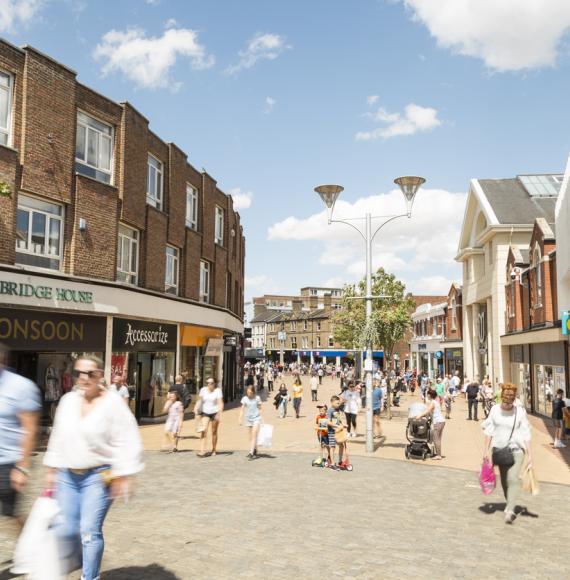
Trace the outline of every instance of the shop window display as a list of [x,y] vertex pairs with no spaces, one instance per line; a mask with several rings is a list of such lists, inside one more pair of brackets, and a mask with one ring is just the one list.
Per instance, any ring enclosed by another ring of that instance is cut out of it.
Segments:
[[565,372],[564,367],[544,365],[535,365],[535,403],[537,412],[550,417],[552,413],[552,404],[555,391],[560,388],[565,389]]

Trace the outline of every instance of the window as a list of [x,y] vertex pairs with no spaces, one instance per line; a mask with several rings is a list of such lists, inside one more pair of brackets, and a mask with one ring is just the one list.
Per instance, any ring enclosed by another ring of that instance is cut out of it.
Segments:
[[290,324],[290,330],[292,331],[296,331],[296,321],[292,321]]
[[306,349],[307,347],[308,349],[308,337],[304,336],[302,338],[302,348]]
[[542,273],[541,254],[538,245],[535,249],[534,254],[535,278],[535,294],[536,300],[533,306],[536,308],[542,307]]
[[163,164],[153,156],[149,154],[148,156],[147,177],[147,203],[162,211],[163,201],[162,199],[163,195]]
[[224,211],[221,207],[217,206],[215,208],[215,243],[223,246],[224,238]]
[[78,110],[77,116],[75,166],[76,172],[106,183],[111,183],[113,155],[113,127],[96,119]]
[[515,318],[515,286],[516,282],[512,281],[508,286],[508,294],[507,298],[508,306],[508,314],[509,318]]
[[200,301],[205,303],[209,303],[210,299],[210,287],[211,267],[209,262],[202,260],[200,263]]
[[291,337],[291,347],[292,349],[296,349],[297,347],[297,338],[295,337]]
[[457,315],[456,300],[454,296],[451,301],[451,330],[455,331],[457,328]]
[[61,261],[63,233],[63,206],[24,195],[18,195],[16,246],[16,263],[31,266],[59,270]]
[[186,226],[192,229],[197,230],[198,218],[198,193],[197,189],[187,183],[186,190]]
[[0,72],[0,144],[7,146],[11,144],[12,92],[12,77],[8,74],[4,72]]
[[166,246],[166,261],[165,284],[165,292],[171,294],[178,295],[179,265],[179,249],[170,246]]
[[328,345],[329,347],[333,347],[334,345],[334,338],[333,336],[329,336],[328,341]]
[[138,262],[139,232],[127,226],[119,224],[119,231],[117,257],[117,280],[123,282],[136,285],[138,281]]
[[304,320],[303,325],[303,330],[306,331],[308,330],[308,321],[306,320]]
[[319,321],[317,321],[316,326],[317,331],[320,331],[321,329],[321,322]]
[[321,347],[321,340],[319,335],[317,335],[316,338],[316,346],[317,348]]

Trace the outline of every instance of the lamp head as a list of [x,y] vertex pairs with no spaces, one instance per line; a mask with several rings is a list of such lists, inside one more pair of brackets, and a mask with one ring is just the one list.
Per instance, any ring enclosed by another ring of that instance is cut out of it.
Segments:
[[337,200],[341,193],[345,189],[342,186],[333,184],[329,184],[325,185],[322,185],[315,187],[314,191],[319,194],[319,195],[326,206],[328,211],[328,219],[330,223],[334,206]]
[[399,186],[405,198],[408,217],[410,217],[413,203],[416,195],[419,189],[426,181],[423,177],[415,176],[403,176],[395,179],[393,182]]

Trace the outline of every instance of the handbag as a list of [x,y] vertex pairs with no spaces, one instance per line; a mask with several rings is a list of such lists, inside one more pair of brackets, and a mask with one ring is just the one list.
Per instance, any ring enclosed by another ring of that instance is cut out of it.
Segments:
[[515,405],[515,412],[513,426],[506,446],[499,448],[493,447],[492,454],[492,461],[494,465],[505,467],[511,467],[515,462],[514,454],[512,450],[509,445],[511,439],[516,425],[517,412],[517,408]]
[[482,464],[479,477],[479,481],[482,492],[486,495],[490,494],[495,489],[496,485],[496,478],[493,466],[488,460],[484,460]]
[[528,464],[525,469],[520,478],[522,481],[522,490],[529,493],[533,496],[537,496],[540,491],[538,481],[535,474],[534,469]]

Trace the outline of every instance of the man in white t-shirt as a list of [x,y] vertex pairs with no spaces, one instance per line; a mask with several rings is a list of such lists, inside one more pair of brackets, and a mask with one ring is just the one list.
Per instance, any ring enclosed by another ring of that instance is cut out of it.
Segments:
[[310,382],[310,388],[312,397],[312,401],[316,401],[318,400],[317,393],[318,395],[319,378],[314,373],[311,377]]
[[461,380],[459,376],[459,371],[456,371],[450,381],[451,386],[453,390],[452,391],[452,396],[455,398],[458,394],[461,382]]
[[116,374],[112,378],[112,382],[108,389],[109,391],[113,391],[118,393],[119,395],[125,402],[128,406],[130,396],[129,391],[127,386],[123,384],[123,379],[122,375]]

